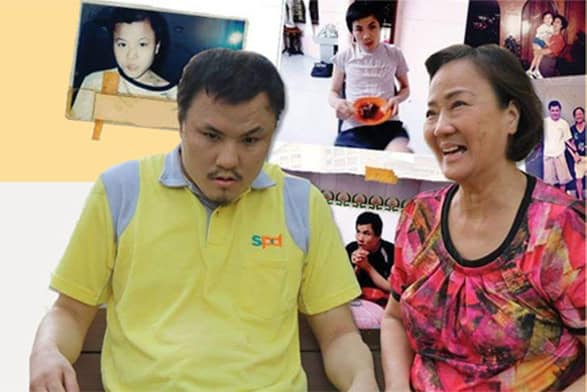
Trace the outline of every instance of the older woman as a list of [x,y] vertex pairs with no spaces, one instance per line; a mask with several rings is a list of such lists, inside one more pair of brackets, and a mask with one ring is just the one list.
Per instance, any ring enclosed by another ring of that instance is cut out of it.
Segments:
[[434,54],[425,62],[430,75],[429,98],[424,129],[426,141],[436,156],[444,175],[455,183],[439,190],[420,194],[407,205],[398,224],[391,284],[393,297],[386,308],[381,333],[386,389],[391,390],[476,390],[480,391],[541,390],[560,390],[571,386],[584,388],[585,318],[585,208],[582,203],[518,170],[515,163],[524,158],[540,140],[543,132],[541,104],[517,59],[507,51],[493,44],[474,48],[457,44]]

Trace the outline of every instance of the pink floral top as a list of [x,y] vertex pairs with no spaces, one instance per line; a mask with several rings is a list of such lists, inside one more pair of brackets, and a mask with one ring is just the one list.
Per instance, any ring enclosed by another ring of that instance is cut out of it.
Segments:
[[395,261],[391,276],[392,294],[400,303],[404,327],[415,355],[411,370],[412,389],[427,391],[461,391],[560,390],[585,373],[584,346],[576,337],[585,333],[585,205],[533,177],[529,177],[526,193],[509,234],[497,250],[479,260],[467,260],[460,256],[452,243],[447,226],[448,208],[458,186],[454,184],[440,190],[420,194],[406,206],[398,224],[395,246]]

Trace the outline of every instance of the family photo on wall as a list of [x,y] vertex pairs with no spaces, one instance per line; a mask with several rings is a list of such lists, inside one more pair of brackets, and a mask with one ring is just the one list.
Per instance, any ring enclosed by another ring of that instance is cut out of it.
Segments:
[[497,44],[506,48],[516,55],[520,60],[529,77],[535,79],[576,75],[585,75],[585,1],[572,0],[470,0],[468,10],[465,43],[474,46],[490,43]]
[[465,43],[475,46],[488,43],[500,44],[517,56],[542,100],[545,114],[544,123],[544,139],[526,160],[526,171],[580,199],[585,199],[585,149],[584,116],[585,94],[585,1],[546,1],[542,0],[518,1],[482,1],[469,1]]

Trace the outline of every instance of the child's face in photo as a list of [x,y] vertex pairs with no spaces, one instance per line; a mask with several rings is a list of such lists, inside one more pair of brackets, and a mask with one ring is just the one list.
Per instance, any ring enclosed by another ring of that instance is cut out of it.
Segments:
[[369,52],[374,50],[380,44],[380,35],[381,27],[377,19],[373,16],[369,16],[364,18],[356,20],[352,23],[352,35],[362,50]]
[[114,54],[117,64],[123,71],[129,77],[140,81],[141,77],[149,70],[159,49],[159,45],[156,41],[155,33],[148,20],[129,23],[119,23],[115,25],[113,36],[114,40],[113,45]]
[[547,25],[552,25],[553,21],[553,15],[549,13],[545,15],[544,15],[543,19],[543,23]]

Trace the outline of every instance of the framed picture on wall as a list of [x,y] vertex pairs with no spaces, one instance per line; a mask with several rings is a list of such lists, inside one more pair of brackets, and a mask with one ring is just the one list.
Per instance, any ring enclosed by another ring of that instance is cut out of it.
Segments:
[[490,43],[494,43],[504,47],[513,52],[520,60],[529,77],[536,79],[564,76],[585,75],[585,0],[577,0],[548,1],[540,0],[515,1],[503,0],[469,0],[465,43],[474,46]]
[[91,121],[98,119],[113,122],[150,127],[177,128],[176,105],[177,86],[183,67],[193,55],[208,48],[221,47],[233,49],[243,49],[247,25],[245,20],[223,18],[144,7],[91,2],[82,2],[74,62],[68,95],[66,114],[69,119]]
[[534,87],[542,102],[545,115],[544,120],[544,140],[526,160],[526,171],[561,189],[570,195],[581,199],[585,199],[585,174],[587,168],[585,158],[585,79],[580,76],[567,76],[533,81]]

